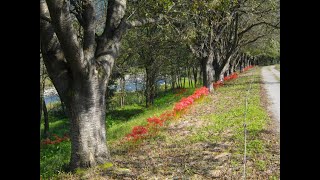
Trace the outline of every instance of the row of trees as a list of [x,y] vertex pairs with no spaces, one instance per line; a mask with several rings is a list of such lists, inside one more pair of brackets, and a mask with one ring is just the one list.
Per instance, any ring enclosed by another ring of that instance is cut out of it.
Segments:
[[70,135],[72,147],[71,153],[70,168],[87,167],[105,163],[110,161],[110,155],[106,143],[105,117],[106,113],[106,93],[110,77],[124,79],[124,74],[145,74],[146,84],[145,88],[146,106],[152,105],[156,94],[156,81],[160,78],[166,80],[171,79],[171,89],[181,85],[182,77],[187,77],[193,85],[199,84],[200,76],[203,85],[213,91],[212,83],[221,79],[224,75],[241,69],[245,66],[256,62],[254,57],[258,55],[253,53],[258,44],[263,44],[271,38],[278,42],[277,36],[279,27],[279,1],[273,0],[205,0],[186,1],[178,0],[147,0],[137,1],[115,0],[40,0],[40,38],[41,52],[47,72],[66,108],[66,112],[71,124]]

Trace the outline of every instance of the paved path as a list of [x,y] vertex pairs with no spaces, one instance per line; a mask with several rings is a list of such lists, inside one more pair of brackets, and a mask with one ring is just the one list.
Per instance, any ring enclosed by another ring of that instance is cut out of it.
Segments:
[[266,66],[262,68],[262,79],[264,84],[264,88],[266,89],[270,104],[270,105],[269,109],[277,123],[277,132],[280,133],[280,72],[273,67],[275,66]]

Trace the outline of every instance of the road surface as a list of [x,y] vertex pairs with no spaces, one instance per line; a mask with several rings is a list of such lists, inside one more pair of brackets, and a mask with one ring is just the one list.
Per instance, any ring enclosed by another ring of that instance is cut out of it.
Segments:
[[279,134],[280,132],[280,72],[273,67],[275,66],[267,66],[263,67],[261,72],[262,74],[262,78],[264,87],[267,93],[268,98],[270,103],[270,105],[268,108],[268,109],[272,114],[276,123],[276,130]]

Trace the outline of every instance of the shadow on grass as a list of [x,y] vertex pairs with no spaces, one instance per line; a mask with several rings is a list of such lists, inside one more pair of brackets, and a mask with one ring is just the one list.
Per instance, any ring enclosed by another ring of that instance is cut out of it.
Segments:
[[[227,83],[223,85],[225,87],[239,85],[246,85],[250,83],[248,82],[239,82],[241,83],[237,82],[239,83],[235,82],[231,82],[229,83],[228,81]],[[255,80],[256,81],[251,82],[254,84],[263,84],[263,82]]]
[[131,109],[122,109],[109,111],[106,115],[107,116],[107,120],[111,120],[115,122],[125,122],[129,120],[133,117],[142,113],[146,110],[143,109],[143,107],[135,107]]
[[[62,119],[58,120],[53,121],[55,122],[50,122],[49,127],[49,135],[50,133],[49,137],[52,137],[53,134],[55,134],[61,137],[65,135],[63,134],[69,134],[69,130],[70,124],[68,119]],[[42,135],[44,134],[43,129],[42,127],[41,129],[41,139],[43,139],[43,137]],[[49,118],[50,120],[50,117]],[[42,125],[43,127],[43,124]]]

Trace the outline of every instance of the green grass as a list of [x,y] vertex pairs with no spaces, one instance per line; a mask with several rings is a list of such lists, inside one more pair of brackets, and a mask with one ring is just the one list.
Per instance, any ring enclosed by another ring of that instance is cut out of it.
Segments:
[[67,141],[58,144],[45,146],[45,147],[40,148],[40,174],[44,180],[45,179],[54,178],[58,173],[63,171],[64,169],[64,165],[68,163],[70,159],[71,145],[71,143]]
[[[215,93],[219,100],[215,104],[215,112],[209,115],[202,116],[202,120],[210,122],[208,126],[202,128],[195,134],[184,141],[199,142],[204,141],[216,143],[220,143],[226,141],[230,141],[236,143],[232,151],[235,154],[241,154],[243,157],[244,147],[244,129],[243,125],[245,121],[247,125],[247,159],[254,158],[258,155],[266,154],[266,144],[259,136],[266,126],[270,119],[265,109],[261,106],[260,97],[260,68],[256,68],[246,72],[249,76],[244,76],[228,82],[224,86],[219,88]],[[253,81],[251,89],[248,98],[248,108],[246,120],[244,121],[245,103],[245,99],[250,81]],[[262,160],[256,163],[256,167],[261,170],[266,169],[266,162]],[[235,164],[241,165],[243,163],[238,159],[234,159],[231,161]],[[231,136],[227,136],[225,132],[230,132]],[[254,76],[251,76],[252,72]]]
[[[183,97],[189,96],[194,92],[194,88],[189,88],[186,92],[178,96],[176,95],[177,91],[171,91],[161,92],[155,100],[153,107],[146,108],[142,106],[136,105],[129,105],[109,111],[106,116],[107,132],[107,143],[111,143],[117,141],[123,137],[127,134],[131,132],[132,127],[139,125],[143,125],[147,123],[146,119],[155,115],[158,116],[167,110],[172,110],[174,103],[178,101]],[[40,173],[43,179],[48,179],[53,178],[57,175],[59,171],[63,171],[64,164],[68,163],[70,159],[71,144],[69,140],[56,145],[52,145],[42,146],[40,149]],[[50,134],[56,134],[59,136],[63,136],[64,134],[69,132],[69,122],[67,118],[61,119],[58,117],[53,116],[49,116]],[[59,104],[53,104],[51,108],[55,108]],[[44,128],[42,123],[41,130],[42,134]]]
[[279,72],[280,70],[280,64],[276,64],[275,66],[275,70],[276,68]]
[[124,118],[120,116],[119,117],[115,116],[113,116],[112,120],[108,119],[112,122],[116,122],[113,125],[108,127],[107,131],[107,135],[108,143],[110,143],[114,141],[116,141],[123,137],[127,134],[131,132],[133,126],[146,125],[147,123],[146,119],[153,116],[157,116],[161,115],[164,111],[172,109],[175,102],[179,101],[182,97],[185,97],[190,95],[194,92],[194,88],[189,88],[184,94],[177,96],[176,96],[174,92],[168,91],[169,92],[164,92],[158,96],[160,96],[160,97],[156,99],[153,106],[149,108],[137,108],[137,106],[133,106],[138,113],[139,110],[139,113],[127,119],[120,120],[119,118]]

